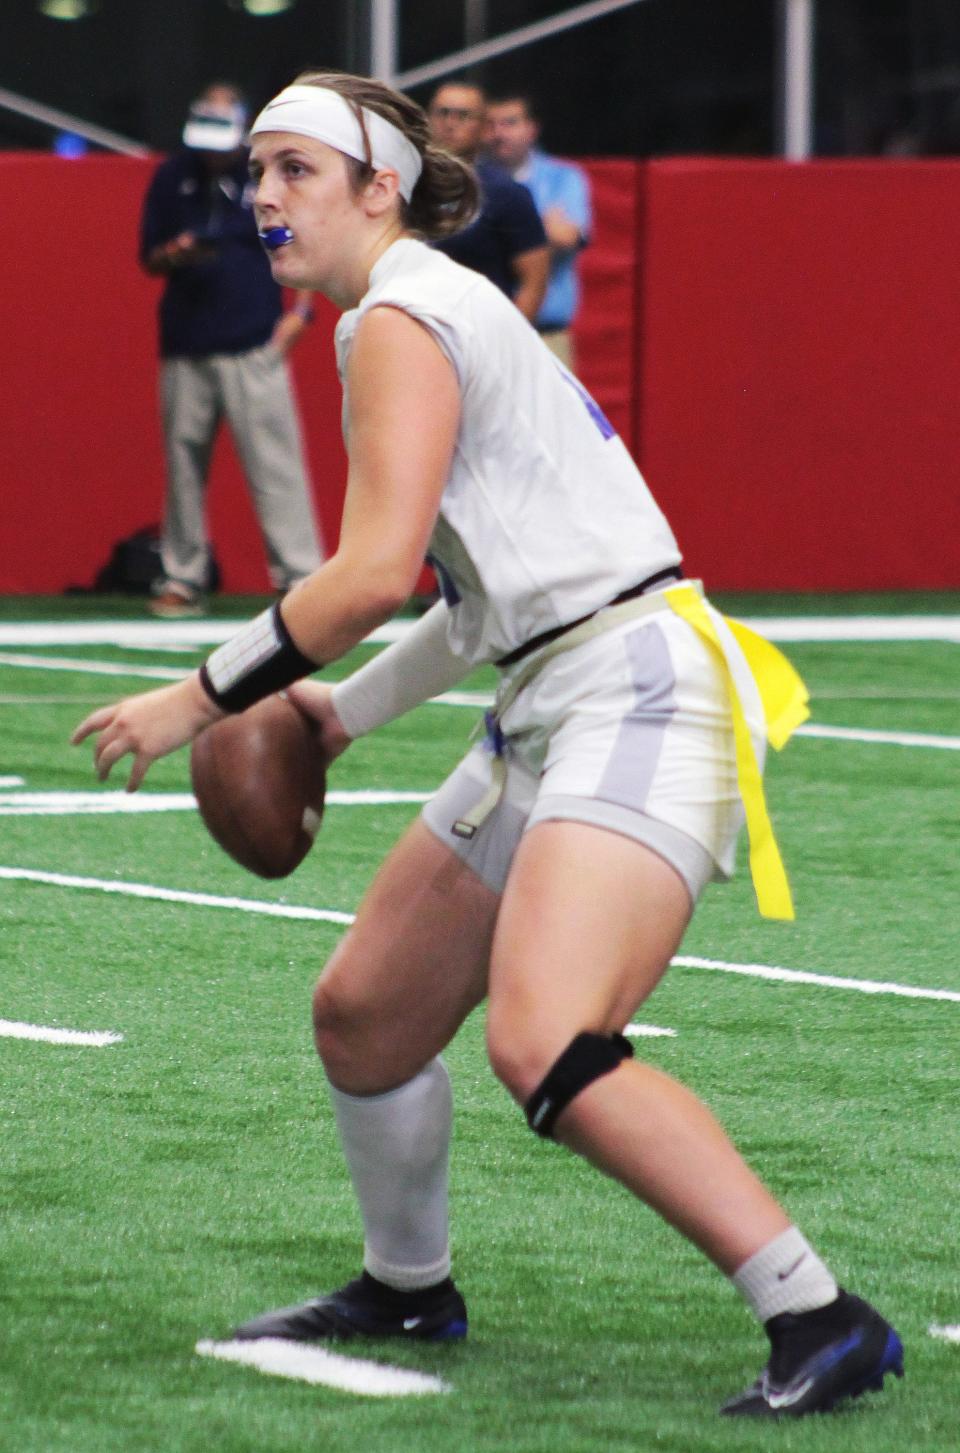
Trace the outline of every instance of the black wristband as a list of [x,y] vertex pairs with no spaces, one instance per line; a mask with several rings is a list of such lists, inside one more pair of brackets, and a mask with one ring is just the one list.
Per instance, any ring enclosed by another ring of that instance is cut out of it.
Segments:
[[213,703],[228,714],[240,712],[319,669],[320,665],[306,657],[293,642],[277,602],[272,608],[257,617],[212,654],[200,669],[200,682]]

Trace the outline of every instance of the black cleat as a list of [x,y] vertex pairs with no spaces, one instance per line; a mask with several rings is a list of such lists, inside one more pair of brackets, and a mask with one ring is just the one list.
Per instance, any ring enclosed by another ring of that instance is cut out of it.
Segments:
[[772,1348],[770,1361],[754,1384],[721,1408],[721,1414],[779,1419],[829,1411],[844,1399],[857,1397],[867,1390],[881,1390],[887,1372],[903,1377],[903,1347],[896,1332],[871,1305],[841,1289],[836,1301],[815,1311],[799,1314],[786,1313],[773,1317],[765,1324]]
[[296,1341],[343,1340],[358,1337],[415,1339],[436,1341],[463,1339],[467,1332],[467,1313],[463,1298],[450,1278],[433,1287],[411,1292],[403,1292],[387,1286],[366,1273],[332,1294],[262,1315],[243,1324],[234,1331],[233,1337],[238,1340],[277,1338]]

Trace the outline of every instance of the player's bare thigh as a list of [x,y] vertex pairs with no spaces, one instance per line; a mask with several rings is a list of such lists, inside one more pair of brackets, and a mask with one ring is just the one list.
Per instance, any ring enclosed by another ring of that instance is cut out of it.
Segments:
[[526,1099],[577,1033],[587,1030],[599,1033],[621,1032],[637,1007],[655,988],[680,942],[692,911],[690,893],[679,873],[652,849],[616,832],[574,821],[545,821],[527,831],[515,856],[501,906],[492,953],[487,1036],[494,1068],[518,1099]]
[[387,857],[362,902],[355,922],[339,945],[319,981],[313,998],[316,1045],[332,1082],[347,1093],[378,1094],[408,1081],[448,1043],[465,1017],[484,998],[499,897],[418,819]]

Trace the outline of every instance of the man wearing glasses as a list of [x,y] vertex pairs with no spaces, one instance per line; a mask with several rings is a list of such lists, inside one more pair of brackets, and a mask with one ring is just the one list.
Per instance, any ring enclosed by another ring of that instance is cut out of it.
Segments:
[[480,183],[481,209],[472,223],[460,233],[434,244],[457,262],[485,275],[505,292],[529,321],[535,320],[546,291],[550,255],[544,228],[528,190],[510,177],[503,168],[479,155],[485,131],[486,97],[481,87],[471,83],[449,82],[438,87],[427,110],[434,142],[474,166]]

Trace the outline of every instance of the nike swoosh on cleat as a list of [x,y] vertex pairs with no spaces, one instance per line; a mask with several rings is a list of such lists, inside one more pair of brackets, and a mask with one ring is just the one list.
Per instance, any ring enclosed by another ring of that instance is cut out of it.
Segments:
[[808,1392],[813,1383],[813,1377],[807,1379],[797,1388],[781,1392],[777,1392],[765,1390],[765,1399],[770,1407],[775,1410],[794,1405]]
[[415,1317],[407,1318],[403,1320],[403,1329],[406,1331],[412,1331],[421,1324],[423,1320],[423,1316],[417,1316]]

